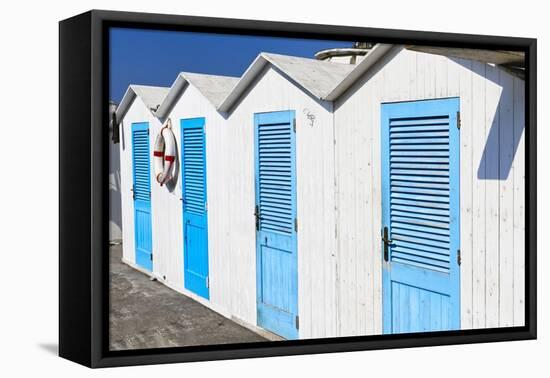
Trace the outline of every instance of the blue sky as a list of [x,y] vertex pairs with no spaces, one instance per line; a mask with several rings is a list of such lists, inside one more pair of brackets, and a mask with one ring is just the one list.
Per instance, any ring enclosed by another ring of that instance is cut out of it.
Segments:
[[163,31],[134,29],[112,28],[110,32],[110,98],[119,104],[129,84],[135,84],[161,86],[171,86],[178,73],[183,71],[233,76],[240,76],[260,52],[267,52],[312,58],[317,51],[328,48],[341,47],[350,47],[353,42],[346,41],[314,40],[256,36],[228,35],[219,34]]

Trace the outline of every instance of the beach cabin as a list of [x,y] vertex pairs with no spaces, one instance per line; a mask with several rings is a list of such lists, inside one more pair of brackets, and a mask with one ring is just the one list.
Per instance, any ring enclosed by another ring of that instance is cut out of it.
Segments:
[[508,67],[522,65],[523,54],[519,53],[404,46],[377,45],[342,83],[334,106],[335,132],[335,187],[338,277],[335,303],[339,304],[340,335],[372,334],[495,327],[522,326],[524,322],[525,192],[524,128],[525,120],[525,85],[522,71]]
[[333,104],[322,99],[353,70],[353,66],[296,57],[262,53],[253,62],[217,109],[227,114],[225,144],[228,168],[220,171],[223,175],[219,180],[228,195],[224,211],[225,246],[227,263],[223,264],[225,296],[231,297],[236,317],[286,338],[313,337],[312,325],[313,317],[317,316],[321,327],[335,325],[335,319],[324,319],[334,314],[335,303],[326,301],[327,296],[334,298],[335,265],[334,204]]
[[160,123],[154,113],[168,92],[168,88],[134,85],[130,85],[116,111],[116,118],[119,122],[120,134],[120,196],[122,212],[122,241],[123,261],[128,264],[142,271],[152,274],[158,271],[154,258],[153,243],[157,237],[153,232],[153,213],[154,207],[151,195],[152,185],[152,153],[153,149],[152,128],[159,127]]
[[177,155],[172,179],[162,186],[155,181],[152,190],[152,199],[155,205],[153,213],[153,247],[158,255],[157,278],[163,283],[228,316],[233,314],[224,294],[224,281],[218,272],[223,269],[224,257],[228,252],[221,235],[232,230],[223,228],[222,219],[226,216],[223,203],[228,200],[228,193],[222,178],[225,170],[226,132],[225,118],[215,109],[236,83],[237,78],[183,72],[179,74],[163,102],[155,114],[160,120],[152,129],[152,135],[157,135],[162,127],[169,121],[177,146]]

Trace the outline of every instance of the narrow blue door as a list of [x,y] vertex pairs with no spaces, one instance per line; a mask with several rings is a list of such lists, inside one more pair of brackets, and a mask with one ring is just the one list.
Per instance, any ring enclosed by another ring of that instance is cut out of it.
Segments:
[[183,181],[182,186],[184,253],[184,284],[185,288],[204,298],[209,299],[208,237],[207,228],[206,164],[205,123],[205,118],[181,119],[182,173]]
[[257,313],[258,325],[272,332],[288,339],[298,338],[297,263],[296,183],[295,172],[295,111],[278,112],[255,114],[255,129],[256,221],[257,257]]
[[381,232],[383,268],[383,333],[403,333],[460,329],[460,257],[459,150],[459,98],[382,104],[382,228]]
[[152,247],[151,199],[150,174],[149,135],[149,123],[132,123],[132,149],[133,171],[133,185],[134,215],[136,262],[137,265],[149,271],[152,271],[153,260]]

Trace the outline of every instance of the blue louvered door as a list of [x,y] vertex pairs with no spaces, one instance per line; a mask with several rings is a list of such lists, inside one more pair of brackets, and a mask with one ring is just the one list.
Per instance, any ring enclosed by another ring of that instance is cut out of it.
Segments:
[[257,313],[258,325],[272,332],[288,339],[298,338],[297,260],[296,197],[295,162],[295,113],[291,111],[266,113],[255,114],[256,209],[257,267]]
[[134,235],[136,258],[136,264],[141,267],[152,272],[153,259],[152,250],[151,197],[150,170],[150,165],[149,126],[147,122],[132,124],[132,150],[133,172],[133,183],[134,219]]
[[460,257],[459,152],[459,98],[382,104],[382,225],[381,236],[383,267],[383,333],[404,333],[460,329],[460,282],[459,273]]
[[183,218],[184,252],[184,284],[185,288],[209,300],[209,285],[207,213],[206,149],[205,138],[205,118],[194,118],[181,120],[182,186]]

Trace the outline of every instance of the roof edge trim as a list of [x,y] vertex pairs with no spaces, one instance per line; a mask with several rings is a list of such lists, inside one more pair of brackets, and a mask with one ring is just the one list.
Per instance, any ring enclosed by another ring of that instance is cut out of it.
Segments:
[[247,69],[235,85],[228,94],[221,102],[216,109],[220,112],[228,112],[238,100],[244,92],[249,86],[255,78],[268,62],[261,52]]
[[364,74],[376,63],[391,50],[397,45],[391,44],[376,44],[359,64],[339,83],[330,92],[323,100],[334,101],[348,89]]
[[172,109],[176,102],[178,97],[189,83],[183,75],[179,73],[176,79],[170,88],[169,92],[164,99],[155,113],[158,118],[163,118],[167,116]]
[[120,103],[117,107],[115,113],[116,120],[120,120],[124,117],[128,110],[134,99],[137,95],[130,85],[126,91]]

